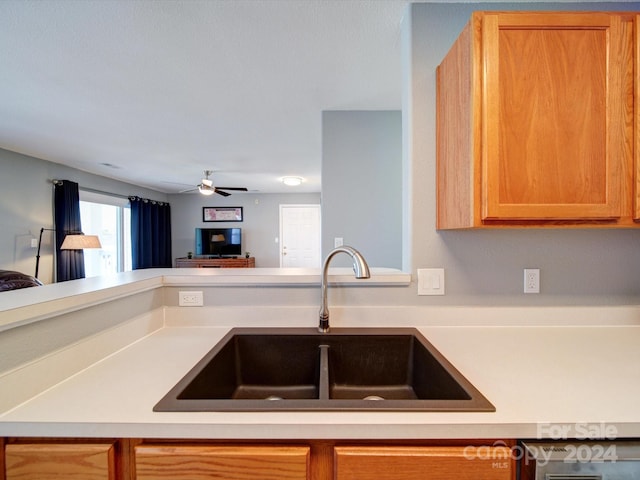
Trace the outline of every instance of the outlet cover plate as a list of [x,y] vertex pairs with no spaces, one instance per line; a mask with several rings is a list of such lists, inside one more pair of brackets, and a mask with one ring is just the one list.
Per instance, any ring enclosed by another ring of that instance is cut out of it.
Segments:
[[524,268],[524,294],[535,294],[540,293],[540,270],[535,268]]
[[179,291],[179,306],[188,306],[190,307],[203,306],[203,291]]

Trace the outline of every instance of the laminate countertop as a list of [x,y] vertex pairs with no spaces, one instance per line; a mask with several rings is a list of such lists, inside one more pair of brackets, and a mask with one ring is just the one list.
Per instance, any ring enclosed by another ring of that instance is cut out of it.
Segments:
[[[495,405],[497,411],[489,413],[376,412],[214,412],[192,413],[152,412],[153,405],[202,357],[228,332],[231,327],[172,322],[162,320],[137,339],[105,356],[0,415],[0,436],[124,437],[238,439],[361,439],[540,438],[640,437],[640,326],[624,324],[603,326],[593,325],[528,326],[512,325],[419,325],[418,330]],[[79,362],[97,345],[104,345],[119,333],[109,332],[102,337],[67,348],[52,358],[44,358],[35,365],[41,376],[67,362]],[[138,319],[131,322],[152,323],[156,320]],[[13,373],[14,381],[20,381],[20,370]],[[0,390],[11,386],[0,382]],[[12,395],[6,389],[1,395]]]

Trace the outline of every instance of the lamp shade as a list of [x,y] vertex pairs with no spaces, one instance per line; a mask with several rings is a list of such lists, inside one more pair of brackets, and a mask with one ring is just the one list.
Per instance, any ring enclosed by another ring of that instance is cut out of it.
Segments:
[[99,238],[95,235],[73,234],[67,234],[61,246],[61,250],[75,250],[84,249],[101,248],[101,244]]

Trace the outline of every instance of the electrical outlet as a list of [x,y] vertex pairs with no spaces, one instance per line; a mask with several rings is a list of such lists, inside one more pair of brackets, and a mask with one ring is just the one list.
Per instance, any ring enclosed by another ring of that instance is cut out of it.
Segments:
[[337,248],[343,246],[344,243],[343,238],[343,237],[334,237],[334,248]]
[[524,293],[540,293],[540,269],[524,269]]
[[203,291],[179,291],[179,306],[203,306]]
[[32,238],[31,241],[30,246],[31,244],[31,248],[37,248],[38,244],[38,240],[34,238]]

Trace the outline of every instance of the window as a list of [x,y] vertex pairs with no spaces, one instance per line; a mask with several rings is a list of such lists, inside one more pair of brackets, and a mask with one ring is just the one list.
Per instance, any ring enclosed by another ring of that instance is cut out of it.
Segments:
[[93,277],[131,270],[131,248],[130,211],[128,199],[124,198],[80,190],[80,208],[82,228],[84,233],[98,235],[102,246],[102,249],[90,249],[84,250],[85,271],[85,277]]

